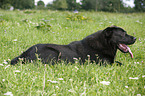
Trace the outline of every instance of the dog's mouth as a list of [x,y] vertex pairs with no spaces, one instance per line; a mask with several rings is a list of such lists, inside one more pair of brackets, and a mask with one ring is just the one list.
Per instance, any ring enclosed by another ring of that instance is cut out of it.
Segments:
[[128,46],[124,44],[119,44],[118,47],[122,52],[127,53],[129,52],[131,57],[132,58],[133,58],[133,54]]

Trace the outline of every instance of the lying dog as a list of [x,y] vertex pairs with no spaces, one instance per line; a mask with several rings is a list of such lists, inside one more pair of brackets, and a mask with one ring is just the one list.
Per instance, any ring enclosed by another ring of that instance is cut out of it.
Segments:
[[[107,27],[106,29],[102,30],[88,36],[82,40],[78,41],[75,41],[67,45],[48,44],[38,44],[31,47],[20,55],[12,60],[11,63],[13,65],[19,62],[19,58],[21,58],[23,63],[24,63],[27,61],[33,61],[37,59],[38,58],[40,58],[43,63],[49,63],[53,64],[61,60],[74,63],[75,60],[73,59],[75,58],[79,59],[81,63],[83,63],[88,59],[88,55],[91,62],[95,62],[94,61],[98,63],[101,58],[101,60],[102,62],[107,61],[110,63],[114,63],[114,59],[118,48],[121,52],[126,53],[128,53],[128,51],[133,59],[133,55],[130,49],[127,45],[133,44],[136,40],[136,38],[127,34],[126,31],[119,27],[115,26],[110,26],[112,27]],[[98,57],[95,56],[97,55]]]

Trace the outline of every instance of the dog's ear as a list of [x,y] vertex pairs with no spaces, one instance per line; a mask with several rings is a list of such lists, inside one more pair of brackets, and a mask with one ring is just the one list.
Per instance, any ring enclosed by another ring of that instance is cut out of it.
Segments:
[[108,38],[112,36],[113,32],[113,28],[114,29],[111,25],[111,27],[107,27],[107,28],[103,30],[103,34],[106,35],[104,36]]

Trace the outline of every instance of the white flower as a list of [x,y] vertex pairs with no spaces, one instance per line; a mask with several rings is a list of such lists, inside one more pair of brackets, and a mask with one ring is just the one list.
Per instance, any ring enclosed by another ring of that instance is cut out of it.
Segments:
[[74,93],[75,91],[73,89],[71,89],[67,91]]
[[6,79],[2,79],[3,83],[5,80]]
[[128,88],[128,86],[124,86],[127,88]]
[[5,64],[9,64],[8,63],[5,59],[3,63]]
[[5,66],[2,64],[0,64],[0,66]]
[[85,90],[83,93],[82,92],[80,96],[86,96],[86,92]]
[[144,77],[145,77],[145,75],[141,76]]
[[56,86],[54,87],[58,88],[60,87]]
[[51,81],[51,83],[59,83],[56,81]]
[[72,82],[74,80],[72,79],[68,79]]
[[65,80],[62,78],[58,78],[58,80]]
[[56,81],[46,80],[49,81],[52,83],[58,83],[58,81]]
[[141,94],[137,94],[137,96],[141,96]]
[[76,66],[74,67],[78,70],[80,69]]
[[79,60],[77,58],[73,58],[75,60]]
[[8,62],[3,62],[4,64],[8,64]]
[[129,77],[129,79],[133,79],[138,79],[138,77],[134,77],[134,78],[133,77]]
[[138,19],[136,22],[142,24],[142,21],[141,23]]
[[15,70],[14,72],[21,72],[19,70]]
[[17,41],[17,39],[12,40],[15,41]]
[[99,24],[104,24],[102,22]]
[[6,95],[13,96],[12,92],[8,92],[6,93],[3,94]]
[[109,85],[111,83],[108,81],[101,81],[103,82],[99,82],[102,83],[104,85]]
[[138,22],[139,22],[139,20],[135,21]]
[[5,69],[9,67],[11,65],[9,65],[5,67]]

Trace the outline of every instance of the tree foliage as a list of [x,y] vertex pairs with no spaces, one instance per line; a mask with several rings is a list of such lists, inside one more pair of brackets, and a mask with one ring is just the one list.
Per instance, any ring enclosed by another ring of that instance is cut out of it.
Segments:
[[71,10],[80,9],[80,4],[75,1],[77,0],[66,0],[66,1],[68,5],[68,10]]
[[53,1],[53,7],[57,9],[63,10],[68,8],[68,6],[66,0],[57,0]]
[[[81,4],[76,1],[78,0],[53,0],[53,3],[49,4],[48,3],[46,8],[45,5],[43,1],[41,0],[39,0],[37,3],[37,9],[46,9],[63,10],[91,10],[98,11],[115,12],[135,12],[133,11],[145,12],[145,0],[134,0],[135,7],[134,8],[128,7],[124,7],[123,2],[123,0],[81,0]],[[0,8],[5,9],[10,9],[11,5],[12,6],[16,9],[33,9],[35,7],[34,2],[36,0],[0,0]]]
[[82,9],[89,10],[95,10],[96,8],[96,1],[98,0],[83,0],[81,1],[82,5],[81,4]]
[[135,7],[136,12],[137,11],[141,11],[145,12],[145,0],[136,0],[134,1]]
[[30,9],[34,8],[34,0],[0,0],[0,7],[3,8],[2,6],[9,5],[7,4],[11,5],[16,9]]
[[45,5],[43,1],[41,0],[37,2],[37,9],[44,9]]
[[82,8],[86,10],[94,10],[103,11],[116,12],[120,11],[120,10],[123,6],[123,5],[122,1],[118,0],[82,0]]
[[45,5],[43,1],[41,0],[37,2],[37,6],[43,6],[44,8]]
[[12,5],[12,1],[10,0],[0,0],[0,8],[5,9],[10,9],[8,8]]

